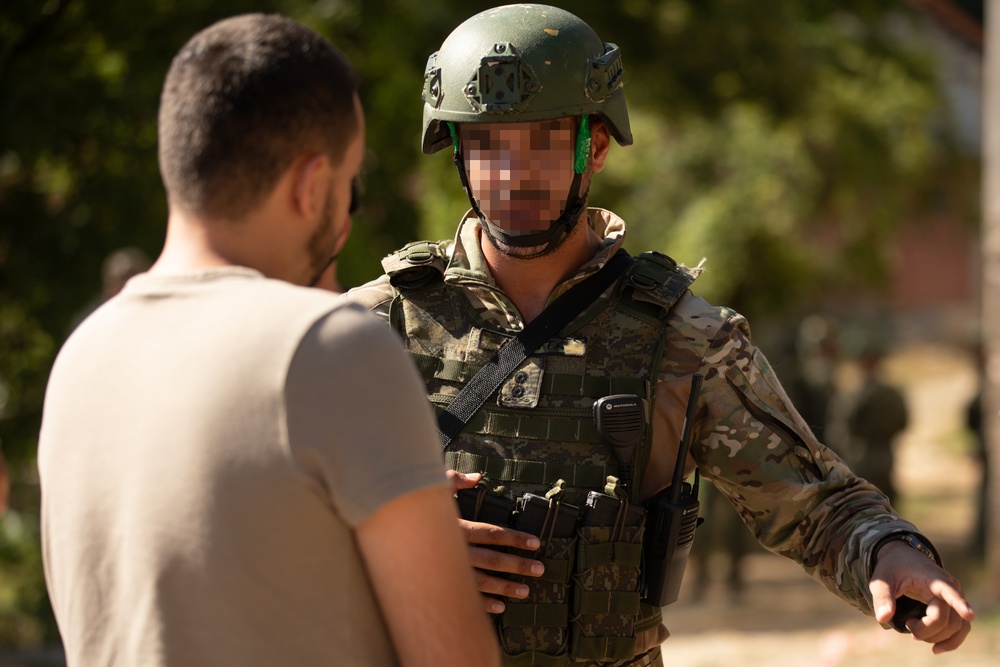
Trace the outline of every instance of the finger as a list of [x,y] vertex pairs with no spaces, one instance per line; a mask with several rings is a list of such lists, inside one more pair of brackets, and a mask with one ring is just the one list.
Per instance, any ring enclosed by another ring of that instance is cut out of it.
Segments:
[[470,544],[511,547],[530,551],[537,550],[540,546],[539,538],[531,534],[496,525],[459,519],[459,523],[465,535],[466,541]]
[[954,650],[960,646],[971,631],[971,622],[967,620],[963,620],[961,628],[951,637],[941,642],[936,643],[932,648],[933,654],[938,654]]
[[905,626],[915,638],[921,641],[933,644],[947,639],[957,632],[962,621],[957,614],[953,614],[951,608],[939,599],[935,598],[928,603],[922,617],[908,620]]
[[448,470],[446,473],[447,478],[451,484],[453,492],[463,489],[471,488],[475,487],[481,479],[481,473],[460,473],[454,470]]
[[960,588],[953,586],[945,581],[939,580],[931,583],[930,588],[931,592],[937,597],[941,599],[954,610],[965,620],[970,622],[975,620],[975,613],[971,606],[965,598],[963,593]]
[[489,573],[478,570],[475,573],[475,581],[477,590],[481,593],[491,595],[497,595],[514,599],[522,599],[528,596],[529,590],[528,586],[521,582],[517,582],[490,575]]
[[935,653],[951,650],[961,644],[971,629],[971,622],[962,618],[955,610],[942,600],[934,599],[928,604],[926,615],[922,618],[909,621],[907,627],[915,638],[940,648],[935,649]]
[[935,645],[948,640],[957,634],[966,622],[955,614],[953,623],[947,623],[928,618],[918,619],[912,619],[907,622],[907,628],[916,640]]
[[482,598],[484,611],[489,614],[501,614],[505,609],[505,604],[500,600],[487,595],[480,596]]
[[532,577],[541,576],[544,572],[544,566],[540,561],[511,554],[499,552],[492,549],[472,546],[469,550],[470,559],[474,568],[488,571]]
[[887,623],[891,621],[895,611],[895,600],[891,588],[887,582],[881,579],[872,579],[869,584],[869,588],[872,594],[873,602],[873,608],[875,612],[876,620],[880,623]]

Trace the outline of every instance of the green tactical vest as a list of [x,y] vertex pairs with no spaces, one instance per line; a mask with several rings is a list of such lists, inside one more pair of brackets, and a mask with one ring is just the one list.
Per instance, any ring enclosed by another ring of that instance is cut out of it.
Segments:
[[[513,501],[527,492],[549,497],[578,508],[586,507],[588,491],[609,492],[628,503],[627,495],[615,486],[620,464],[599,435],[593,417],[593,403],[604,395],[627,394],[639,395],[645,404],[645,443],[636,449],[631,465],[633,489],[640,489],[650,450],[652,393],[660,367],[667,313],[698,274],[657,253],[642,253],[617,282],[611,299],[599,299],[556,337],[548,341],[516,370],[445,449],[446,467],[462,472],[481,472],[499,494]],[[585,520],[571,537],[542,536],[542,548],[522,554],[543,561],[546,573],[539,579],[511,577],[527,584],[531,593],[523,600],[505,600],[506,609],[496,620],[505,666],[557,666],[584,663],[616,664],[634,658],[637,632],[660,624],[660,609],[640,602],[643,525],[589,525]],[[424,379],[429,399],[438,408],[445,407],[515,331],[499,329],[476,312],[461,290],[442,281],[447,256],[440,244],[418,242],[382,260],[396,294],[389,311],[390,324],[399,332]]]

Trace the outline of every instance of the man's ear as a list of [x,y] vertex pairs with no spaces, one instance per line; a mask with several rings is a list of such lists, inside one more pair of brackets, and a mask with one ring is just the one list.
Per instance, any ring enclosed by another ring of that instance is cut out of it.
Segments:
[[329,158],[324,154],[318,153],[313,155],[301,156],[293,165],[293,171],[292,206],[299,215],[309,219],[314,219],[321,215],[330,183],[327,173],[330,165]]
[[603,170],[610,146],[611,139],[610,132],[606,124],[599,118],[595,116],[591,116],[590,120],[591,138],[591,152],[590,161],[593,174]]

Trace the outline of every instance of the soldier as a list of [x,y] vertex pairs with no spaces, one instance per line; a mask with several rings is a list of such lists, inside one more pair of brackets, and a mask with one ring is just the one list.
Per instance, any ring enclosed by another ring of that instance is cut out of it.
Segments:
[[857,361],[862,377],[860,386],[839,400],[832,411],[838,431],[843,432],[842,455],[853,471],[878,487],[893,505],[897,504],[898,494],[893,477],[896,442],[909,423],[909,415],[904,395],[901,390],[884,379],[882,371],[884,352],[878,344],[870,343],[860,354]]
[[[927,614],[906,622],[906,628],[939,652],[955,649],[970,631],[973,615],[955,578],[941,568],[934,549],[916,527],[897,516],[877,489],[851,473],[838,457],[817,441],[787,399],[767,361],[751,342],[745,319],[729,309],[712,306],[686,289],[699,273],[655,252],[620,260],[625,223],[610,211],[587,207],[588,186],[607,161],[611,138],[624,147],[632,143],[619,47],[602,41],[586,23],[566,11],[542,5],[511,5],[485,11],[460,24],[428,60],[424,88],[423,152],[451,149],[471,206],[452,241],[412,243],[382,261],[386,275],[347,294],[381,316],[400,333],[424,377],[429,398],[437,408],[446,464],[459,487],[484,477],[464,511],[463,524],[488,610],[492,611],[508,665],[663,665],[659,646],[668,636],[658,605],[639,602],[652,568],[644,567],[637,547],[643,528],[633,509],[671,484],[692,378],[698,373],[705,379],[692,416],[693,445],[684,467],[711,481],[734,505],[762,545],[797,562],[833,592],[887,625],[894,618],[896,598],[906,595],[928,604]],[[496,369],[522,357],[499,347],[547,317],[554,301],[606,267],[626,267],[570,324],[534,336],[545,340],[509,373],[499,372],[498,388],[466,402],[463,386],[481,387],[479,368]],[[630,395],[641,408],[642,441],[619,457],[595,423],[593,406],[610,395]],[[532,535],[468,518],[489,516],[502,525],[512,506],[526,523],[539,498],[544,511]],[[593,520],[609,497],[619,509],[605,522]]]

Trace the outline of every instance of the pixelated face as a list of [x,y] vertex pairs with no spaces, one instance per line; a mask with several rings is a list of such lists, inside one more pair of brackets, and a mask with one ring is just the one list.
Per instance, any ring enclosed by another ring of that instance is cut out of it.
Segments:
[[570,118],[523,123],[460,124],[460,142],[471,186],[483,212],[489,220],[512,235],[523,235],[545,231],[561,214],[574,177],[574,160],[576,120]]

